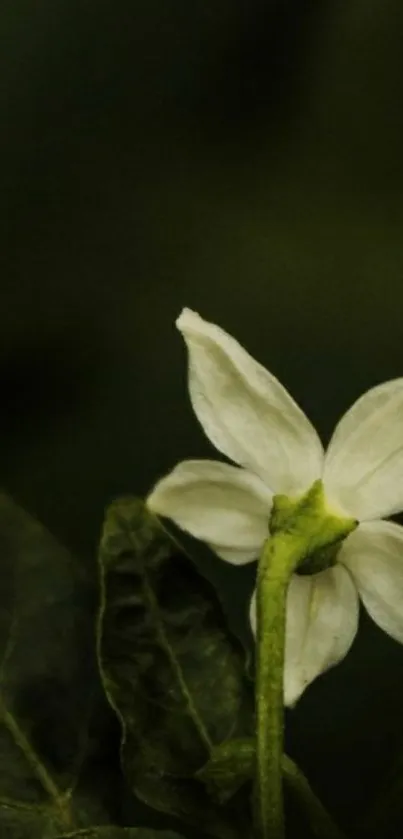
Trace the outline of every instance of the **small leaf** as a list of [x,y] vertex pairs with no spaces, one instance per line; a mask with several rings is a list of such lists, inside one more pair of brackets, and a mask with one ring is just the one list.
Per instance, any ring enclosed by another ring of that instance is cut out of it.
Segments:
[[125,774],[134,792],[149,805],[180,817],[217,836],[236,835],[225,826],[224,818],[209,801],[202,784],[194,779],[194,774],[208,760],[213,746],[239,734],[250,733],[253,723],[249,690],[244,674],[244,663],[240,645],[229,635],[218,599],[211,585],[200,575],[192,562],[169,537],[158,520],[148,512],[143,501],[127,497],[117,501],[108,509],[100,547],[101,603],[98,638],[100,668],[106,693],[120,720],[123,730],[123,761]]
[[253,778],[255,755],[255,744],[252,738],[240,738],[228,741],[216,747],[212,751],[209,761],[197,772],[197,776],[206,786],[212,797],[220,803],[228,801],[245,783]]
[[81,783],[81,773],[89,752],[89,734],[95,697],[100,695],[93,640],[93,597],[79,567],[70,554],[55,541],[51,535],[4,494],[0,494],[0,820],[0,836],[10,839],[51,839],[62,830],[77,828],[95,820],[100,823],[112,821],[105,809],[100,789],[95,801]]

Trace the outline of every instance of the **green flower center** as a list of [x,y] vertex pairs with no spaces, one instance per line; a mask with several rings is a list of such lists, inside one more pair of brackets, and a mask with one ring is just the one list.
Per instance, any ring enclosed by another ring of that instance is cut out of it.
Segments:
[[269,531],[271,535],[278,533],[288,540],[292,540],[296,544],[301,540],[303,554],[295,572],[302,575],[312,575],[328,569],[336,564],[339,551],[344,540],[356,527],[358,522],[350,518],[345,518],[335,514],[327,508],[322,482],[318,479],[304,495],[294,498],[283,495],[275,495],[269,523]]

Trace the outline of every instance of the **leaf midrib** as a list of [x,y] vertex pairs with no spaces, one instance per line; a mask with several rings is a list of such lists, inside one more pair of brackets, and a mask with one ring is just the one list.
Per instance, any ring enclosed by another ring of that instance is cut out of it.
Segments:
[[61,792],[51,776],[35,751],[18,723],[15,717],[7,708],[0,692],[0,717],[18,747],[24,756],[26,761],[34,774],[40,782],[44,790],[55,805],[60,815],[62,823],[68,828],[74,827],[72,815],[67,796]]
[[[174,672],[183,695],[191,718],[202,742],[210,755],[213,744],[206,727],[198,712],[190,692],[180,663],[169,643],[166,635],[158,601],[154,593],[145,564],[143,564],[140,572],[144,590],[153,619],[158,640],[168,659]],[[107,607],[106,580],[107,572],[102,559],[102,550],[100,554],[101,566],[101,606],[99,616],[99,625],[102,624],[103,615]],[[130,523],[122,515],[119,519],[119,525],[126,535],[134,557],[138,556],[139,548],[136,540],[133,535]],[[123,724],[122,715],[113,703],[119,717]],[[151,540],[147,547],[150,548]],[[102,661],[102,656],[98,659]]]
[[182,693],[185,699],[189,714],[193,721],[201,739],[210,754],[213,744],[207,730],[199,714],[187,685],[183,670],[177,657],[167,639],[164,627],[164,623],[161,617],[158,601],[154,593],[146,570],[144,570],[144,588],[154,622],[158,640],[162,648],[166,654],[177,679]]

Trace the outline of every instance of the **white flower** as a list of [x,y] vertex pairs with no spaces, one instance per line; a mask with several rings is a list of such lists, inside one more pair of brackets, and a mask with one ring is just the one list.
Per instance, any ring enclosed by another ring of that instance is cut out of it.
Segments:
[[[272,496],[279,493],[294,496],[308,490],[315,480],[321,477],[329,506],[360,521],[359,526],[343,543],[334,566],[314,575],[293,574],[288,590],[285,669],[285,704],[293,705],[311,681],[346,655],[356,634],[359,609],[358,594],[372,619],[389,635],[403,644],[403,527],[381,519],[403,510],[403,379],[397,379],[372,388],[353,404],[337,425],[326,453],[313,426],[279,381],[245,351],[239,343],[219,327],[203,320],[199,315],[185,308],[176,322],[189,350],[189,390],[193,409],[212,444],[238,466],[215,461],[189,460],[178,464],[171,473],[157,483],[146,502],[154,512],[172,519],[178,526],[209,545],[220,558],[237,565],[257,560],[267,535]],[[255,629],[255,596],[251,604],[251,625]]]

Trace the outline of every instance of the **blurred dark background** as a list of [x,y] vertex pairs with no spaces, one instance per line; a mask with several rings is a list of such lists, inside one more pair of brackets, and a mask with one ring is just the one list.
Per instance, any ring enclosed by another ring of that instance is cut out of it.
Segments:
[[[403,374],[402,316],[403,292],[402,52],[403,8],[400,0],[344,0],[340,2],[208,0],[3,0],[0,9],[1,313],[0,350],[1,482],[11,494],[90,564],[93,560],[105,505],[119,493],[145,494],[157,477],[183,458],[213,454],[190,410],[185,383],[185,355],[173,322],[184,304],[229,330],[290,389],[327,441],[337,418],[366,387]],[[289,747],[340,821],[365,805],[403,744],[403,650],[363,618],[359,637],[345,662],[313,685],[289,718]],[[244,631],[253,570],[230,569],[206,556],[207,572],[216,580],[233,625]]]

